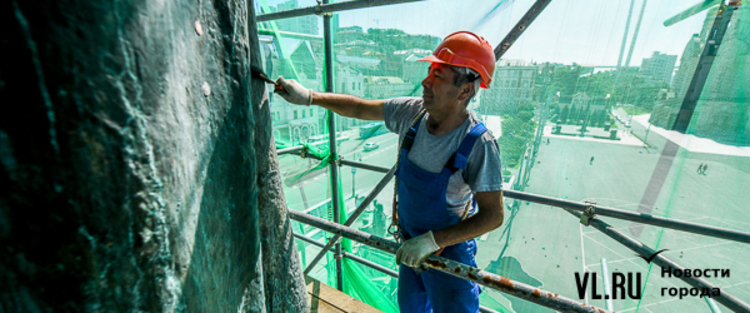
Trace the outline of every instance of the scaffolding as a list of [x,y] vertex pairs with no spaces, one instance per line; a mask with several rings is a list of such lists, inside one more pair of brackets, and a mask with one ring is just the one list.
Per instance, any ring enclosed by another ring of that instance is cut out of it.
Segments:
[[[333,255],[337,288],[343,291],[343,281],[342,260],[348,259],[398,279],[398,272],[342,249],[342,237],[394,255],[400,246],[396,242],[360,231],[351,227],[378,195],[394,177],[396,166],[390,168],[343,158],[337,154],[336,123],[334,114],[330,110],[327,114],[328,142],[328,152],[323,154],[311,150],[309,145],[297,145],[277,150],[278,155],[291,155],[323,161],[327,164],[330,181],[332,216],[327,220],[302,212],[288,210],[291,219],[333,234],[324,244],[297,231],[293,234],[297,238],[322,249],[308,264],[304,274],[309,273],[323,257]],[[619,209],[589,202],[574,201],[515,190],[503,190],[504,197],[563,209],[575,217],[584,226],[590,226],[642,257],[669,271],[684,271],[686,267],[660,254],[655,249],[627,235],[604,221],[601,217],[606,217],[743,243],[750,244],[750,233],[731,229]],[[422,266],[475,282],[488,288],[555,310],[565,312],[609,312],[613,310],[610,299],[605,310],[574,299],[450,260],[432,255],[425,260]],[[417,0],[357,0],[335,3],[325,0],[315,6],[257,15],[257,23],[314,14],[323,16],[323,37],[277,31],[260,31],[266,35],[282,35],[297,39],[322,39],[324,46],[325,72],[325,91],[334,92],[333,47],[331,28],[331,13],[341,11],[411,2]],[[343,192],[339,181],[341,165],[386,174],[342,224],[342,204],[339,200]],[[495,49],[496,60],[500,59],[552,0],[536,0]],[[712,298],[735,312],[750,312],[750,306],[739,298],[722,290],[721,295]],[[680,276],[681,280],[695,288],[704,289],[719,289],[716,285],[703,278]],[[715,25],[728,25],[731,13],[723,15],[727,6],[722,1]],[[696,71],[694,81],[704,84],[711,63],[707,69]],[[711,57],[715,56],[722,38],[718,38],[711,47]],[[706,298],[707,304],[714,312],[719,309],[710,299]],[[480,312],[496,312],[490,308],[482,306]],[[609,290],[609,282],[605,281],[605,290]],[[602,267],[606,269],[606,261],[602,260]],[[529,180],[521,178],[520,185]],[[697,94],[692,100],[697,101]]]

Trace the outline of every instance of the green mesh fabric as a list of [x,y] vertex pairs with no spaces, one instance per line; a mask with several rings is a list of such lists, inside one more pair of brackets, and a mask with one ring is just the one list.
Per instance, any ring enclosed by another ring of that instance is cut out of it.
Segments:
[[[745,203],[750,203],[750,56],[750,4],[736,9],[706,75],[697,73],[719,7],[708,2],[622,0],[591,2],[554,0],[496,64],[491,88],[479,90],[468,107],[496,137],[502,153],[504,188],[577,201],[746,232],[750,225]],[[682,280],[661,276],[661,269],[638,258],[633,252],[558,208],[505,198],[505,221],[501,227],[478,238],[477,264],[479,268],[605,309],[605,299],[595,299],[590,286],[579,296],[575,273],[597,273],[597,294],[603,294],[602,264],[605,259],[610,272],[641,274],[641,298],[614,299],[614,310],[632,312],[686,312],[709,311],[704,299],[694,297],[677,298],[661,294],[662,288],[690,288]],[[429,64],[415,61],[429,54],[444,36],[458,30],[473,30],[496,46],[534,2],[530,0],[435,0],[333,13],[334,91],[368,99],[419,96]],[[332,219],[331,198],[340,203],[342,223],[384,174],[345,166],[339,167],[338,195],[331,194],[329,136],[335,135],[339,157],[390,168],[397,161],[397,134],[384,132],[382,124],[336,116],[334,134],[328,133],[328,112],[318,107],[293,106],[271,93],[270,104],[277,149],[303,145],[313,158],[285,155],[279,157],[288,208]],[[750,251],[745,244],[658,227],[601,217],[618,230],[655,249],[669,249],[662,254],[687,268],[729,268],[732,276],[707,279],[743,301],[750,301],[750,270],[743,266],[750,257]],[[321,17],[311,16],[260,23],[266,74],[273,78],[280,76],[296,79],[312,90],[325,91],[325,64]],[[396,279],[344,258],[343,263],[343,291],[385,312],[398,312]],[[393,190],[392,181],[351,227],[387,238]],[[484,287],[479,303],[498,312],[553,312],[543,307]],[[397,271],[393,256],[345,239],[344,250]],[[694,80],[705,80],[683,133],[674,129],[677,118]],[[336,287],[335,262],[330,253],[309,274]],[[286,1],[264,0],[259,2],[263,13],[315,5],[313,0]],[[294,221],[296,231],[324,243],[330,235]],[[305,268],[320,248],[297,241]]]

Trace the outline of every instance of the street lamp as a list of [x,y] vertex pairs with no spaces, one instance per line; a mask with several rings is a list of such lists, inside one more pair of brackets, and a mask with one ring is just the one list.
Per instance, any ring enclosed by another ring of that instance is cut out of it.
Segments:
[[[355,198],[355,175],[357,170],[356,167],[352,166],[351,168],[352,178],[352,198]],[[356,153],[353,155],[353,159],[358,159],[359,163],[360,162],[362,161],[360,153]]]

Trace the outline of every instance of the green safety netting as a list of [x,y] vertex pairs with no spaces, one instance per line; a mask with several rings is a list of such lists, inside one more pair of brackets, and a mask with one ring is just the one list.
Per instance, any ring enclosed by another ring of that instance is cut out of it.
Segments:
[[[738,230],[750,229],[745,203],[750,203],[750,109],[750,38],[750,4],[734,12],[707,75],[695,74],[717,14],[716,3],[709,1],[603,1],[592,4],[574,0],[553,1],[498,63],[490,90],[480,90],[468,107],[498,139],[502,155],[504,188],[578,201],[585,201],[636,212]],[[705,300],[697,297],[676,298],[661,294],[662,288],[690,288],[681,280],[662,277],[660,268],[645,262],[623,246],[577,220],[562,209],[505,198],[505,224],[479,239],[478,266],[482,269],[604,308],[605,299],[596,299],[591,284],[579,297],[575,273],[597,273],[597,293],[603,293],[602,262],[611,272],[641,274],[640,297],[613,300],[616,311],[671,312],[708,311]],[[529,0],[467,1],[435,0],[342,12],[333,15],[334,91],[371,99],[421,95],[420,85],[428,66],[416,60],[430,53],[442,38],[455,30],[473,30],[497,45],[534,1]],[[381,178],[383,174],[340,166],[337,197],[331,197],[329,136],[336,136],[338,156],[390,168],[396,161],[397,136],[384,130],[383,124],[335,116],[335,134],[328,133],[327,112],[317,107],[292,106],[271,93],[270,100],[277,149],[303,145],[314,158],[286,155],[279,158],[288,208],[327,218],[332,216],[331,198],[340,203],[342,222]],[[653,248],[687,268],[730,268],[732,276],[709,280],[744,301],[750,301],[750,271],[742,266],[750,256],[750,249],[739,243],[615,219],[603,218],[615,228]],[[259,23],[265,72],[271,77],[294,78],[316,91],[325,91],[325,67],[321,17],[310,16]],[[347,259],[343,260],[344,292],[385,312],[397,312],[395,279]],[[389,223],[392,182],[352,227],[383,237]],[[546,308],[485,288],[479,300],[483,306],[502,312],[552,312]],[[353,242],[344,241],[343,249],[396,271],[393,256]],[[693,80],[702,78],[706,81],[682,132],[673,130]],[[329,285],[336,286],[334,262],[329,253],[309,274]],[[259,1],[258,13],[316,5],[314,1],[265,1]],[[329,238],[325,232],[294,222],[295,231],[323,242]],[[320,249],[298,240],[298,246],[305,268]]]

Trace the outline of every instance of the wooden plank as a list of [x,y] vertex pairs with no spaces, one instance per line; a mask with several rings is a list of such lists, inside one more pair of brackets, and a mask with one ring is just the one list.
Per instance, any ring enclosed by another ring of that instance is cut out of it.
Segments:
[[382,312],[354,298],[312,278],[305,276],[305,280],[311,301],[311,308],[310,313],[382,313]]

